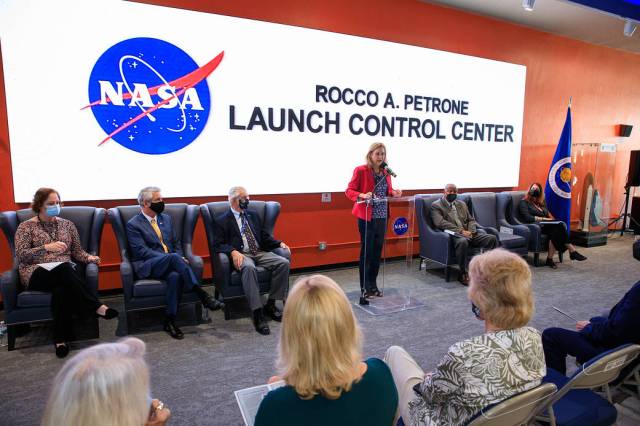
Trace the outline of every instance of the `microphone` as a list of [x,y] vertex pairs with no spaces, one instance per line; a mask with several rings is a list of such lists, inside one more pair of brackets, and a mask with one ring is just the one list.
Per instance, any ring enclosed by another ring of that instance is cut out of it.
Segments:
[[397,177],[396,173],[390,168],[389,168],[387,163],[385,162],[384,161],[381,165],[382,169],[386,171],[389,175],[393,176],[394,178]]

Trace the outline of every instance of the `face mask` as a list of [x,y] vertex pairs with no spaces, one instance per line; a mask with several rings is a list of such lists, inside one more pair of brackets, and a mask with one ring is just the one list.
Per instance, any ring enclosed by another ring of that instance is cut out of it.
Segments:
[[161,214],[164,211],[165,205],[163,201],[158,201],[160,202],[155,202],[150,204],[150,209],[157,214]]
[[60,205],[56,204],[56,205],[47,206],[46,208],[46,212],[49,217],[55,217],[59,215],[60,213],[61,208]]
[[531,195],[533,197],[539,197],[540,193],[540,190],[536,188],[534,188],[529,191],[529,195]]
[[635,259],[640,261],[640,240],[633,242],[633,256]]
[[249,204],[249,199],[240,199],[239,201],[239,205],[240,209],[245,210],[248,208]]
[[472,302],[471,303],[472,307],[472,311],[475,316],[477,319],[481,319],[481,313],[479,308]]
[[450,203],[451,203],[456,200],[457,196],[457,194],[453,193],[446,195],[446,200]]

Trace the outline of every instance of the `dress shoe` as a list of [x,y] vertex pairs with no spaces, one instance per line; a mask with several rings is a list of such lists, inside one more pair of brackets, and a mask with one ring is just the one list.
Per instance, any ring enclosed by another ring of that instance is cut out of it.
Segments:
[[182,331],[176,326],[173,320],[174,319],[166,319],[164,325],[164,331],[165,331],[173,338],[179,340],[183,339],[184,335]]
[[366,291],[366,295],[365,296],[366,298],[381,297],[383,296],[383,293],[376,287]]
[[466,286],[470,285],[469,284],[469,277],[467,273],[460,273],[458,279],[460,283]]
[[360,295],[359,304],[362,306],[366,306],[370,304],[368,300],[366,299],[364,295],[362,295],[361,297]]
[[545,265],[548,266],[553,269],[557,269],[557,266],[553,260],[554,259],[552,259],[548,257],[546,260]]
[[259,334],[264,335],[269,335],[270,331],[269,327],[264,318],[263,313],[261,308],[253,311],[253,323],[256,330]]
[[60,358],[64,358],[68,355],[69,351],[69,347],[67,343],[60,345],[54,345],[55,347],[55,352],[57,357]]
[[107,308],[104,315],[101,315],[97,313],[96,314],[98,317],[109,320],[115,318],[119,316],[119,312],[116,310],[111,308]]
[[570,259],[572,260],[583,261],[587,259],[588,258],[576,251],[574,251],[570,253]]
[[281,322],[282,320],[282,311],[279,310],[275,305],[275,303],[268,303],[264,306],[263,311],[264,315],[268,316],[273,320],[277,322]]
[[225,308],[225,304],[210,296],[209,295],[202,303],[205,307],[212,311],[220,310]]

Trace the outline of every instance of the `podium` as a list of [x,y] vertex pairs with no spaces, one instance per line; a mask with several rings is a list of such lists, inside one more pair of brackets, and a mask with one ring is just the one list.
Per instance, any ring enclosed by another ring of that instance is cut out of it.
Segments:
[[[388,212],[385,235],[382,249],[380,269],[376,284],[383,294],[382,298],[370,298],[368,306],[359,305],[356,299],[355,304],[372,315],[384,315],[424,306],[424,304],[412,297],[410,287],[401,285],[399,278],[413,270],[414,242],[416,235],[414,227],[415,219],[415,196],[375,198],[364,202],[368,210],[372,210],[376,203],[388,203]],[[365,264],[367,264],[369,253],[365,253]],[[367,278],[365,273],[365,282]],[[390,288],[387,284],[391,284]]]

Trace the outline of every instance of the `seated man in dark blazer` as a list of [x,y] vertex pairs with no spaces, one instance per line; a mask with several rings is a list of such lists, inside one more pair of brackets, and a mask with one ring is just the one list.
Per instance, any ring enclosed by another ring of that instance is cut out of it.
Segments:
[[183,339],[183,333],[174,323],[181,294],[183,288],[193,290],[200,299],[205,307],[211,310],[222,309],[224,305],[209,295],[201,286],[183,254],[181,243],[172,224],[171,216],[163,213],[164,205],[160,189],[156,187],[146,187],[139,192],[138,201],[142,211],[126,224],[127,237],[132,255],[132,265],[136,276],[140,279],[151,278],[165,280],[167,284],[165,329],[174,339]]
[[[635,283],[632,287],[612,309],[607,317],[598,316],[592,318],[588,321],[577,321],[575,331],[558,328],[551,328],[545,329],[542,335],[542,339],[546,362],[547,366],[561,373],[566,375],[566,360],[567,354],[576,357],[577,361],[582,364],[602,353],[624,344],[640,344],[640,281]],[[634,243],[634,257],[640,261],[640,240]]]
[[469,279],[467,271],[468,259],[468,248],[483,248],[489,250],[498,246],[497,238],[493,235],[489,234],[481,234],[477,232],[477,223],[469,211],[466,203],[456,200],[457,196],[457,187],[453,184],[446,184],[443,197],[432,204],[430,214],[435,227],[443,231],[448,230],[457,234],[450,237],[454,239],[454,246],[460,270],[459,280],[463,285],[468,285]]
[[[270,251],[279,247],[289,251],[287,244],[277,240],[262,228],[257,216],[248,210],[249,197],[245,187],[232,187],[229,192],[229,198],[230,209],[214,219],[214,239],[213,248],[215,252],[227,254],[231,259],[234,267],[240,272],[243,289],[253,313],[253,321],[256,331],[263,335],[268,335],[270,330],[264,318],[264,314],[279,322],[282,318],[282,314],[275,304],[275,300],[283,300],[289,285],[289,260]],[[271,285],[267,303],[263,307],[263,301],[260,295],[256,268],[258,265],[271,271]]]

